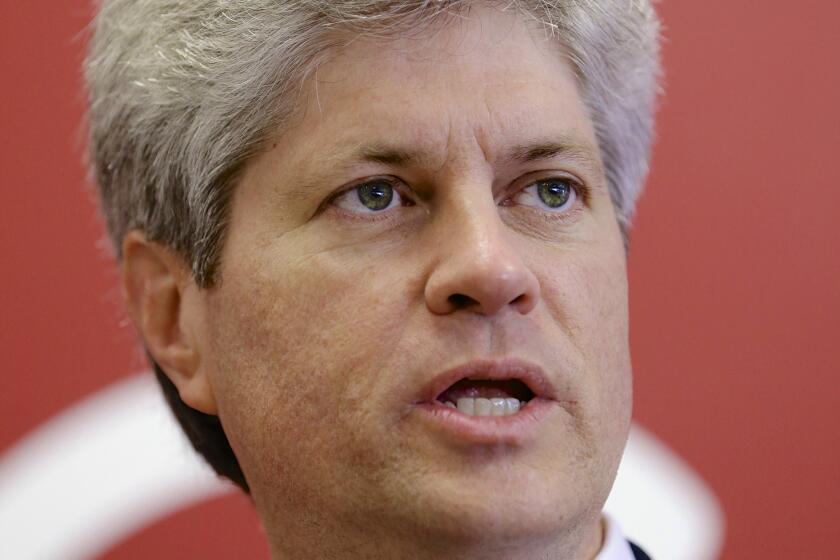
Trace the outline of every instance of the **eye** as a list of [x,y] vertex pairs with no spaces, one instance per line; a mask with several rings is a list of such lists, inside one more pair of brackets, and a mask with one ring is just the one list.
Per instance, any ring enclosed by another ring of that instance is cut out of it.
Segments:
[[566,211],[573,207],[579,195],[577,184],[570,179],[562,178],[550,178],[534,182],[515,195],[516,202],[528,206],[534,206],[542,208],[548,208],[551,212],[558,213]]
[[390,207],[395,199],[400,203],[404,202],[399,193],[390,182],[384,179],[374,179],[355,186],[339,194],[333,201],[335,205],[351,213],[378,213]]

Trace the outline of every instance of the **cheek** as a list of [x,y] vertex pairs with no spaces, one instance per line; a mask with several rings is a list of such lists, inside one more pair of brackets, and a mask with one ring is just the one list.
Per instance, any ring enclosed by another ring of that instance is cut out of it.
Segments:
[[581,251],[546,262],[560,263],[552,273],[543,276],[549,279],[542,284],[543,297],[554,321],[568,337],[580,363],[580,374],[577,380],[586,403],[586,413],[590,422],[601,424],[599,431],[620,431],[626,429],[631,411],[631,369],[629,345],[626,263],[623,251],[612,247],[592,247],[590,251]]
[[[375,373],[385,371],[390,349],[396,348],[405,317],[405,286],[397,287],[398,271],[324,253],[282,261],[268,256],[246,258],[228,265],[209,305],[211,379],[227,434],[246,474],[268,480],[300,481],[309,478],[300,474],[309,469],[327,468],[322,462],[353,455],[354,429],[364,423],[365,400],[377,381]],[[300,494],[298,499],[316,499],[310,488],[283,489]],[[403,292],[401,300],[390,295]],[[310,478],[328,481],[330,476]]]

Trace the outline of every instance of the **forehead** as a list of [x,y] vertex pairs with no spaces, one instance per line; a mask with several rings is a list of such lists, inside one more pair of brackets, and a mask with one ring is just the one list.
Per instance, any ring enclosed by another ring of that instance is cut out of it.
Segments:
[[594,132],[578,91],[576,80],[559,41],[514,10],[506,11],[485,7],[471,10],[464,17],[453,18],[407,37],[390,39],[355,37],[344,47],[335,51],[314,72],[305,89],[308,94],[302,119],[282,136],[294,138],[293,145],[285,145],[287,152],[305,158],[316,152],[336,160],[355,152],[361,144],[399,148],[410,147],[442,164],[471,139],[478,143],[489,161],[509,152],[511,147],[565,141],[594,149]]

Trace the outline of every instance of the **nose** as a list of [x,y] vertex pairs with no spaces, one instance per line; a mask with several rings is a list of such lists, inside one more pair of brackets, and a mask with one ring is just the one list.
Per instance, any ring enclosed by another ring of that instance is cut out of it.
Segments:
[[508,305],[523,315],[535,308],[540,296],[540,286],[536,277],[523,261],[511,243],[511,232],[507,231],[498,214],[498,207],[493,203],[481,209],[474,209],[470,212],[459,212],[444,223],[438,245],[441,255],[430,275],[425,286],[425,297],[428,308],[435,314],[447,314],[462,309],[489,316],[497,313]]

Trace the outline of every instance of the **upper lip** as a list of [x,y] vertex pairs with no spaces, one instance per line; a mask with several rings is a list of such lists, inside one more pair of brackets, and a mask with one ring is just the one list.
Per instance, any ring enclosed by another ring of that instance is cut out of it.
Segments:
[[464,378],[491,380],[516,379],[522,381],[533,393],[536,398],[541,398],[558,400],[556,388],[541,367],[531,362],[515,358],[485,359],[474,360],[436,374],[430,383],[426,385],[420,396],[420,402],[434,402],[438,396],[456,382]]

